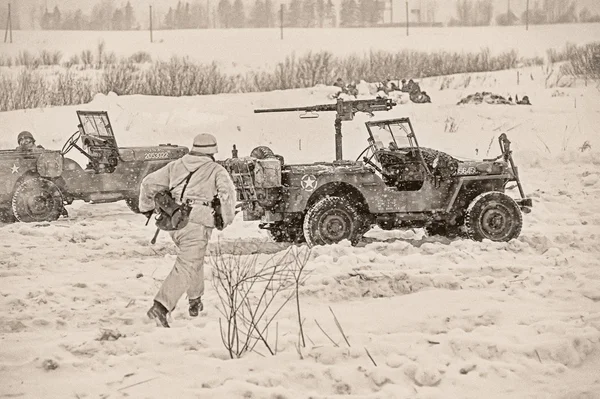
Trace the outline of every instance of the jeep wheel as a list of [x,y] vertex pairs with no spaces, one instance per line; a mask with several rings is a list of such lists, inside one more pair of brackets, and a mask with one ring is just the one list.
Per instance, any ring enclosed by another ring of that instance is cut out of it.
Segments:
[[12,198],[12,210],[15,217],[18,221],[25,222],[31,222],[52,221],[57,220],[63,212],[63,198],[60,190],[52,181],[38,177],[22,181],[17,185]]
[[137,198],[126,198],[125,201],[128,208],[133,212],[137,214],[141,213],[140,212],[139,205],[139,199]]
[[508,241],[519,236],[522,226],[522,215],[518,206],[514,200],[502,192],[486,192],[476,197],[470,204],[466,212],[465,225],[468,236],[471,240],[479,241],[486,239],[499,242],[504,241]]
[[304,236],[309,246],[335,244],[347,238],[354,245],[359,240],[362,230],[360,224],[360,219],[357,211],[346,199],[339,197],[325,197],[316,202],[308,211],[305,217],[303,226]]

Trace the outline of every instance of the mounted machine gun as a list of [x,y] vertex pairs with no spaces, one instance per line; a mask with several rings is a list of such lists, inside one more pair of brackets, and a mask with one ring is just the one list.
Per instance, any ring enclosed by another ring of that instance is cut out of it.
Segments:
[[255,113],[280,112],[287,112],[304,111],[305,113],[300,115],[300,118],[314,118],[318,117],[318,112],[332,111],[336,113],[336,118],[334,123],[335,133],[336,161],[342,160],[342,142],[341,121],[352,121],[356,112],[363,112],[372,116],[375,111],[390,111],[396,104],[393,100],[384,98],[375,98],[377,99],[358,100],[344,101],[338,98],[336,104],[326,104],[302,107],[281,108],[259,109],[254,110]]

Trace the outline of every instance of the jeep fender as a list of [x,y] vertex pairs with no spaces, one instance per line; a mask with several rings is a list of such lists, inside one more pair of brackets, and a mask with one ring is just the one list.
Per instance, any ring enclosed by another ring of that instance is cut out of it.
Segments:
[[492,191],[504,192],[504,187],[507,181],[511,180],[511,176],[507,174],[505,175],[477,176],[466,176],[460,177],[447,205],[445,211],[450,212],[457,209],[465,209],[473,199],[482,193]]
[[290,190],[290,197],[285,212],[304,212],[320,199],[329,196],[338,196],[348,199],[360,212],[368,213],[369,209],[368,203],[359,188],[348,182],[335,180],[335,176],[329,176],[318,178],[317,188],[313,190],[307,190],[304,188],[295,187]]

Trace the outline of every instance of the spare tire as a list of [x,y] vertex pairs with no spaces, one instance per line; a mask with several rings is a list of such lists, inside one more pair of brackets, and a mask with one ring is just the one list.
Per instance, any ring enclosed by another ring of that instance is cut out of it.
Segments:
[[34,177],[22,181],[18,183],[14,192],[11,203],[14,216],[18,221],[25,222],[30,222],[53,221],[58,219],[63,212],[64,207],[62,194],[59,188],[50,180],[39,177]]
[[267,146],[258,146],[251,151],[250,156],[251,157],[258,159],[262,159],[273,158],[276,156],[275,155],[271,149]]

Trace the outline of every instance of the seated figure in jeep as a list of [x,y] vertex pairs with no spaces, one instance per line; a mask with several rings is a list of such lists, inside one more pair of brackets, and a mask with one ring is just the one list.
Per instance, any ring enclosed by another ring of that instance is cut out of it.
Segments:
[[28,131],[21,131],[18,136],[18,142],[19,146],[15,150],[28,151],[39,151],[45,148],[39,145],[35,146],[35,139],[32,134]]

